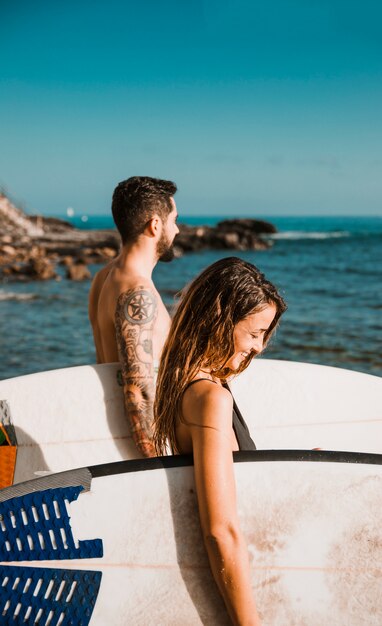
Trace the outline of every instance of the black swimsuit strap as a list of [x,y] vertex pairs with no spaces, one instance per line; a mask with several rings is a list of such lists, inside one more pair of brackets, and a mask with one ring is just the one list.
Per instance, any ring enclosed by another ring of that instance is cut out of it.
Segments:
[[[256,450],[256,446],[251,437],[246,423],[237,405],[231,390],[226,382],[222,386],[230,392],[233,400],[232,423],[233,428],[239,448],[239,450]],[[218,384],[217,382],[207,378],[199,378],[192,381],[187,385],[184,391],[194,384],[202,380],[206,380],[214,384]]]
[[233,410],[235,411],[241,422],[245,424],[245,421],[241,412],[237,405],[237,404],[230,388],[227,383],[224,383],[222,386],[230,392],[233,400]]
[[231,393],[233,400],[233,428],[239,446],[239,450],[256,450],[256,446],[250,435],[250,433],[247,425],[242,414],[237,405],[235,399],[229,386],[226,383],[222,385]]

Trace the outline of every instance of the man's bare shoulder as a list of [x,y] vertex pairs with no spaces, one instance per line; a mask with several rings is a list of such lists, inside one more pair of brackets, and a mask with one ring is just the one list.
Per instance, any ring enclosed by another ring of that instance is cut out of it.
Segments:
[[153,281],[139,274],[125,273],[127,274],[121,274],[117,277],[119,285],[119,291],[121,294],[128,291],[143,289],[147,289],[155,292]]
[[150,324],[154,322],[157,316],[158,302],[152,282],[146,279],[141,280],[137,280],[131,281],[129,285],[126,284],[124,289],[121,290],[117,299],[115,312],[116,318],[120,318],[121,314],[125,321],[130,325],[135,325]]
[[91,285],[90,295],[94,295],[99,294],[101,290],[106,279],[110,273],[113,268],[113,261],[112,261],[97,272],[94,276]]
[[95,274],[91,286],[89,300],[97,302],[100,298],[105,299],[110,302],[110,300],[115,302],[121,294],[134,290],[145,289],[151,289],[155,291],[152,281],[130,271],[126,271],[118,266],[117,260],[113,260]]

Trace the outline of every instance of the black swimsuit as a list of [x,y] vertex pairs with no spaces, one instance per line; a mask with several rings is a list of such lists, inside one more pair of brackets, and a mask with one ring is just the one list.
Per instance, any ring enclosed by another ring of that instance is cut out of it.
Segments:
[[[247,425],[237,405],[230,389],[228,385],[224,383],[223,387],[227,389],[231,394],[233,398],[233,405],[232,422],[233,428],[238,444],[240,451],[245,450],[256,450],[256,446],[250,435]],[[201,380],[207,380],[215,384],[219,384],[207,378],[200,378],[192,381],[187,385],[186,389],[190,386],[197,382]]]

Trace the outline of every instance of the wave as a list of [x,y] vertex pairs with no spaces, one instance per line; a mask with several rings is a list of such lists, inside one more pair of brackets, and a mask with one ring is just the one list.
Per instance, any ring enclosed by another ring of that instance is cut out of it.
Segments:
[[314,232],[310,231],[287,231],[285,232],[280,232],[271,234],[263,235],[261,236],[264,238],[283,240],[297,240],[310,239],[321,240],[335,238],[343,238],[350,237],[351,233],[347,231],[331,231],[327,232],[323,231],[318,231]]
[[19,293],[8,291],[0,291],[0,302],[3,301],[22,301],[33,300],[38,299],[39,296],[37,294],[23,293]]

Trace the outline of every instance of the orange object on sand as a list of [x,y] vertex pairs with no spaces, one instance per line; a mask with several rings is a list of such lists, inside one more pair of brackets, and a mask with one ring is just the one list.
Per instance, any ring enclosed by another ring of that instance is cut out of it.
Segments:
[[[0,423],[0,432],[5,438],[6,443],[0,446],[0,489],[13,485],[14,474],[16,461],[17,446],[11,444],[8,435],[4,426]],[[2,440],[4,437],[1,437]]]

